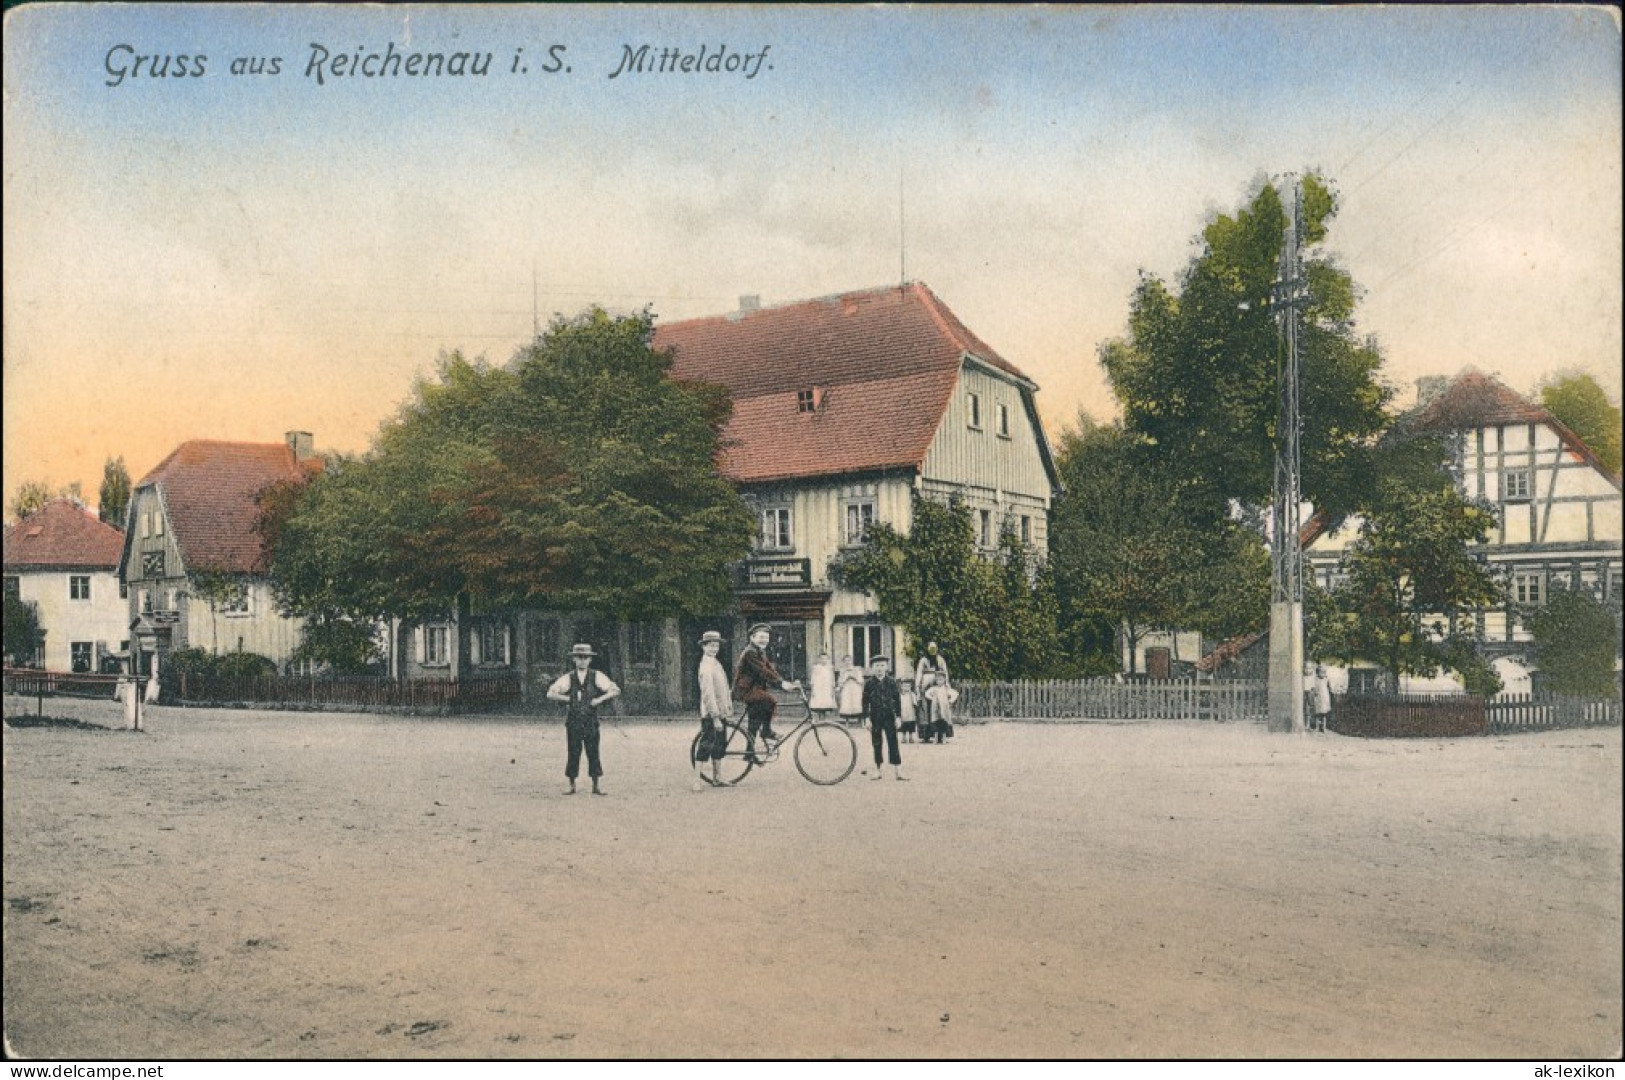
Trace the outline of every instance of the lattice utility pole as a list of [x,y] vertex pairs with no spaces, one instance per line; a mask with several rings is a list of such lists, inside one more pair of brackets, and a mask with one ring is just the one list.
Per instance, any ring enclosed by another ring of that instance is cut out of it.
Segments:
[[1271,549],[1272,584],[1268,681],[1268,729],[1279,733],[1304,731],[1304,646],[1302,556],[1300,541],[1301,464],[1300,449],[1301,414],[1299,392],[1299,312],[1307,298],[1300,253],[1302,230],[1302,186],[1294,177],[1292,207],[1279,264],[1279,273],[1272,299],[1279,325],[1278,372],[1279,398],[1273,485]]

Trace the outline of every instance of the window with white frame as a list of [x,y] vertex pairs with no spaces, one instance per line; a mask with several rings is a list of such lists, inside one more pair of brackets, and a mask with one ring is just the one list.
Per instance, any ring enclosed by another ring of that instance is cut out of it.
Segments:
[[1019,532],[1020,540],[1023,545],[1030,545],[1032,542],[1032,519],[1030,515],[1021,515],[1019,521]]
[[142,613],[150,614],[153,610],[153,600],[151,591],[144,588],[139,590],[138,596],[139,608]]
[[1508,501],[1527,501],[1530,497],[1530,473],[1528,469],[1508,469],[1503,472],[1503,500]]
[[978,510],[979,532],[979,544],[985,548],[993,546],[992,518],[992,511],[986,508]]
[[93,643],[88,641],[76,641],[70,643],[70,656],[71,670],[76,673],[87,673],[91,671],[93,659]]
[[91,580],[89,575],[69,575],[69,599],[76,601],[89,601],[91,597]]
[[509,629],[505,624],[494,621],[486,621],[479,625],[475,646],[479,650],[475,662],[487,665],[507,665],[509,661]]
[[760,523],[759,546],[762,550],[789,550],[794,548],[791,507],[786,505],[764,507],[760,512]]
[[999,437],[1010,438],[1009,408],[1007,404],[1001,403],[996,406],[996,431]]
[[443,624],[423,626],[420,630],[421,637],[420,662],[426,666],[447,666],[450,661],[450,627]]
[[863,543],[877,516],[877,484],[872,483],[849,484],[842,488],[842,526],[841,531],[842,543],[847,546],[855,546]]
[[981,403],[980,395],[974,392],[967,393],[968,425],[972,429],[978,430],[982,429]]
[[1512,592],[1515,602],[1520,605],[1538,606],[1544,603],[1544,575],[1538,571],[1520,571],[1512,575]]
[[850,646],[848,650],[856,666],[867,667],[873,660],[876,655],[885,655],[885,627],[880,624],[852,624],[849,629],[848,642]]
[[246,583],[235,583],[222,597],[218,603],[218,611],[221,615],[237,617],[246,617],[251,614],[250,593]]

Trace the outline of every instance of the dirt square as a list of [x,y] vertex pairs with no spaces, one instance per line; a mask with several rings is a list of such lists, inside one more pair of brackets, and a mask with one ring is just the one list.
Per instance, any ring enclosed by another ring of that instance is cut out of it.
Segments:
[[[694,791],[685,751],[697,723],[608,723],[603,734],[606,797],[563,796],[564,729],[558,716],[435,719],[152,707],[145,732],[55,727],[4,728],[4,1029],[14,1053],[33,1058],[1539,1058],[1609,1058],[1621,1053],[1621,734],[1618,728],[1455,740],[1359,740],[1330,735],[1274,736],[1255,724],[967,724],[947,746],[903,745],[907,782],[872,781],[867,735],[858,730],[861,772],[834,788],[813,787],[784,759],[730,789]],[[45,702],[47,714],[117,724],[114,704]],[[33,700],[6,699],[6,715],[35,710]]]

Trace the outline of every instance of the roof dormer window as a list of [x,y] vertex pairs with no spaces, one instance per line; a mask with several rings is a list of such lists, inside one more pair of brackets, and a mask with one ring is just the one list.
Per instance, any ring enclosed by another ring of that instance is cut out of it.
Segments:
[[797,413],[809,413],[816,412],[821,405],[823,394],[822,388],[813,388],[797,391]]

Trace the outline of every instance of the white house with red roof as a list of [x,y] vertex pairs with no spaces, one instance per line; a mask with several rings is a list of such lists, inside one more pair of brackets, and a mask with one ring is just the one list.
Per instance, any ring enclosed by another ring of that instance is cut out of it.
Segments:
[[256,526],[260,511],[259,496],[274,484],[303,481],[320,468],[310,433],[290,432],[282,444],[195,440],[183,443],[135,485],[117,571],[127,587],[126,627],[143,618],[156,631],[158,654],[190,647],[217,653],[246,652],[267,656],[281,668],[300,643],[303,620],[280,615],[266,573],[266,553]]
[[[1532,403],[1491,376],[1469,367],[1452,379],[1436,377],[1419,380],[1418,404],[1395,422],[1390,437],[1444,436],[1453,450],[1449,467],[1462,494],[1494,505],[1499,520],[1494,534],[1474,552],[1506,579],[1511,604],[1474,612],[1479,650],[1494,663],[1507,689],[1527,692],[1532,661],[1529,633],[1517,613],[1544,604],[1555,590],[1586,588],[1618,612],[1625,586],[1622,582],[1622,482],[1579,437],[1542,406]],[[1325,589],[1339,582],[1344,551],[1358,536],[1362,523],[1357,514],[1337,523],[1317,514],[1304,527],[1306,573]],[[1222,645],[1197,665],[1203,670],[1217,670],[1258,652],[1267,634]],[[1352,672],[1355,686],[1362,676]]]
[[734,400],[721,467],[758,513],[757,549],[737,572],[738,616],[733,644],[742,644],[745,625],[766,621],[774,630],[772,649],[783,672],[805,675],[809,658],[822,651],[863,663],[878,652],[900,660],[914,645],[879,618],[872,597],[840,588],[828,577],[831,559],[861,542],[869,525],[881,521],[905,532],[911,527],[912,493],[945,500],[954,495],[971,508],[981,546],[991,554],[1006,527],[1040,555],[1046,550],[1048,515],[1058,476],[1035,405],[1036,386],[1022,371],[969,330],[927,286],[911,282],[764,308],[748,297],[735,313],[657,325],[653,346],[673,354],[672,377],[723,385]]
[[[4,535],[4,585],[7,604],[17,600],[35,604],[44,638],[42,654],[31,659],[34,664],[54,671],[99,672],[105,658],[127,647],[129,619],[117,572],[125,536],[74,499],[53,499],[27,518],[6,527]],[[7,642],[8,653],[15,650],[17,643]]]

